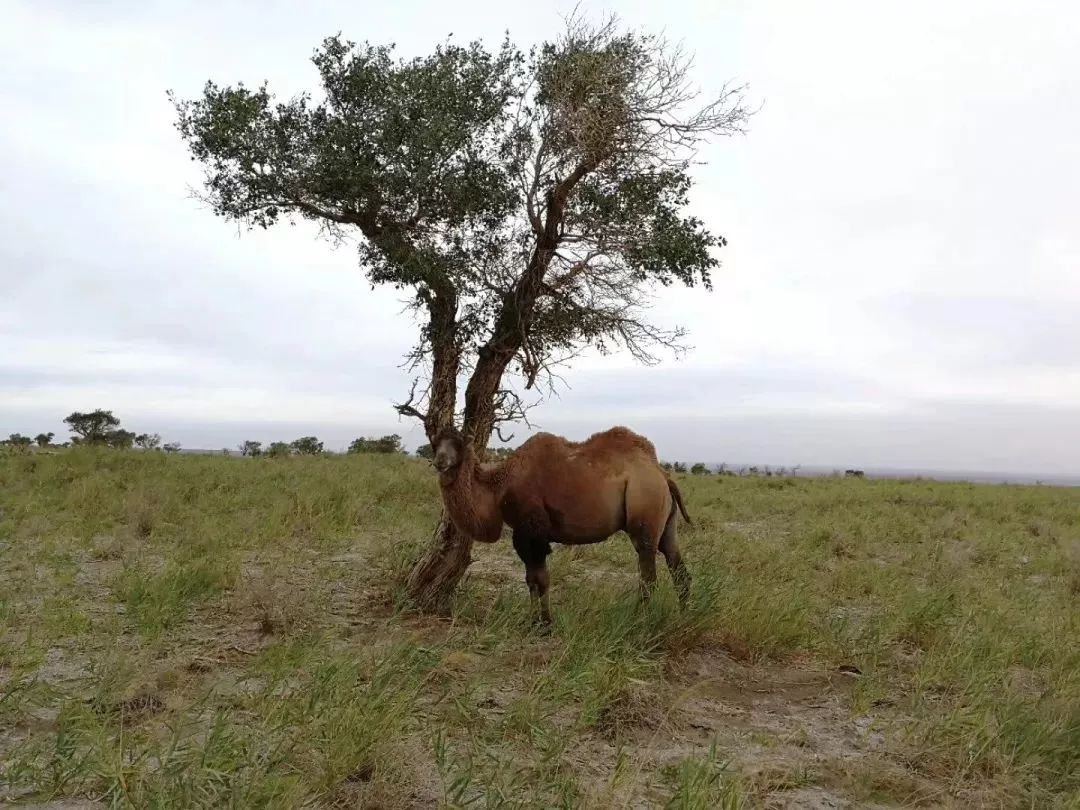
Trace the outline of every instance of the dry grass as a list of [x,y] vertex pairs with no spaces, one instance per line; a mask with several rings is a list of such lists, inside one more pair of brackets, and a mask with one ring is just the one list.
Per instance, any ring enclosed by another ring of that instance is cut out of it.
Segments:
[[552,560],[554,631],[544,636],[530,628],[522,573],[507,542],[480,548],[450,620],[420,616],[403,609],[398,578],[438,518],[438,496],[428,467],[406,458],[365,457],[256,460],[89,451],[0,458],[0,799],[37,802],[69,798],[132,806],[601,807],[913,806],[1073,807],[1080,793],[1080,490],[852,480],[686,478],[682,485],[696,526],[682,532],[695,583],[691,610],[680,614],[666,579],[654,603],[637,605],[635,557],[623,537],[590,549],[558,549]]

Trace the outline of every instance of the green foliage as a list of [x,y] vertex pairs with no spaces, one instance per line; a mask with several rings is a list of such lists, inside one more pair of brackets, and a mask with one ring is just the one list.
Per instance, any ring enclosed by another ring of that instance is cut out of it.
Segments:
[[74,412],[64,419],[73,434],[71,441],[73,445],[96,445],[110,447],[116,449],[129,449],[141,438],[146,439],[146,433],[138,436],[134,433],[120,428],[120,420],[110,411],[99,409],[88,413]]
[[430,460],[434,459],[434,450],[429,443],[424,443],[417,447],[414,454],[419,458]]
[[120,421],[111,411],[97,409],[91,412],[74,412],[63,420],[67,424],[74,435],[72,439],[72,444],[109,444],[110,437],[120,425]]
[[152,434],[143,433],[135,436],[134,441],[135,445],[144,450],[155,450],[160,448],[162,441],[160,435],[156,433]]
[[[546,362],[571,347],[625,345],[640,359],[650,359],[649,346],[677,347],[681,332],[660,331],[643,321],[643,289],[653,283],[708,284],[722,240],[685,212],[692,183],[689,175],[697,143],[707,136],[740,131],[749,114],[735,93],[727,91],[699,110],[689,109],[688,62],[655,36],[619,31],[613,24],[591,27],[574,20],[562,38],[525,54],[507,41],[494,53],[479,43],[438,45],[431,54],[407,60],[393,59],[393,48],[328,37],[311,57],[321,85],[318,93],[278,102],[267,87],[222,86],[210,81],[195,100],[172,99],[179,133],[205,172],[204,197],[217,215],[262,229],[295,216],[317,221],[335,235],[352,228],[362,235],[360,259],[371,281],[413,290],[417,308],[427,308],[431,324],[423,330],[413,358],[440,355],[440,374],[459,368],[461,354],[515,335],[509,349],[530,386]],[[452,407],[454,379],[447,375],[437,385]]]
[[33,444],[33,440],[29,437],[18,433],[11,433],[6,441],[7,444],[18,449],[24,449],[28,448]]
[[50,446],[55,435],[52,431],[47,433],[39,433],[34,439],[34,441],[38,447],[43,448]]
[[177,453],[180,451],[181,447],[180,443],[176,442],[172,442],[170,443],[166,443],[162,446],[162,450],[167,453]]
[[266,455],[272,458],[278,458],[288,456],[292,454],[292,448],[289,443],[277,441],[270,444],[266,451]]
[[239,447],[242,456],[249,457],[259,457],[262,453],[262,442],[251,440],[245,440]]
[[313,436],[308,436],[294,440],[289,447],[296,455],[316,455],[323,452],[323,443]]
[[[391,47],[356,44],[330,36],[311,58],[321,78],[323,97],[314,104],[307,94],[277,104],[266,88],[220,87],[209,81],[200,100],[175,101],[179,131],[206,172],[207,195],[219,215],[266,227],[293,213],[325,224],[358,226],[372,240],[361,251],[372,281],[431,288],[434,273],[460,266],[463,273],[476,257],[465,236],[480,236],[498,227],[515,203],[514,178],[500,156],[507,151],[506,124],[520,78],[521,56],[507,44],[494,56],[478,45],[441,45],[430,56],[394,61]],[[444,238],[423,238],[425,232],[444,234]]]
[[348,448],[348,453],[374,453],[385,454],[405,452],[401,442],[401,437],[395,433],[378,438],[358,438],[352,441]]
[[131,449],[136,439],[136,434],[126,430],[119,429],[109,431],[104,438],[104,444],[115,449]]
[[698,462],[693,464],[689,471],[691,474],[698,475],[710,475],[710,470],[703,462]]

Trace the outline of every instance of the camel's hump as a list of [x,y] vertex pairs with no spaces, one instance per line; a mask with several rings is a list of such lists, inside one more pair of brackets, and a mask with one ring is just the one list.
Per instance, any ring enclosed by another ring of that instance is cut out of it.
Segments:
[[593,434],[582,444],[587,446],[608,449],[615,452],[636,450],[644,452],[653,458],[656,458],[656,452],[653,443],[645,437],[623,426],[616,426],[607,430]]

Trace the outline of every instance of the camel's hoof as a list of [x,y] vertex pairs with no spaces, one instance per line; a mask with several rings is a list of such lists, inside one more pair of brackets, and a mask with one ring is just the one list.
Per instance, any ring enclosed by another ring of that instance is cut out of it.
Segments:
[[553,623],[550,617],[538,617],[533,618],[532,625],[533,630],[541,634],[549,634],[553,628]]

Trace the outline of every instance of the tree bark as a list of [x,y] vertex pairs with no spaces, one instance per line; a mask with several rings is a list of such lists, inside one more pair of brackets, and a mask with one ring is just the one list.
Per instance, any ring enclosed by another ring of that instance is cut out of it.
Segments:
[[471,562],[472,539],[457,530],[445,512],[433,535],[429,549],[411,570],[406,581],[407,592],[416,607],[425,612],[438,613],[448,612],[452,595]]

